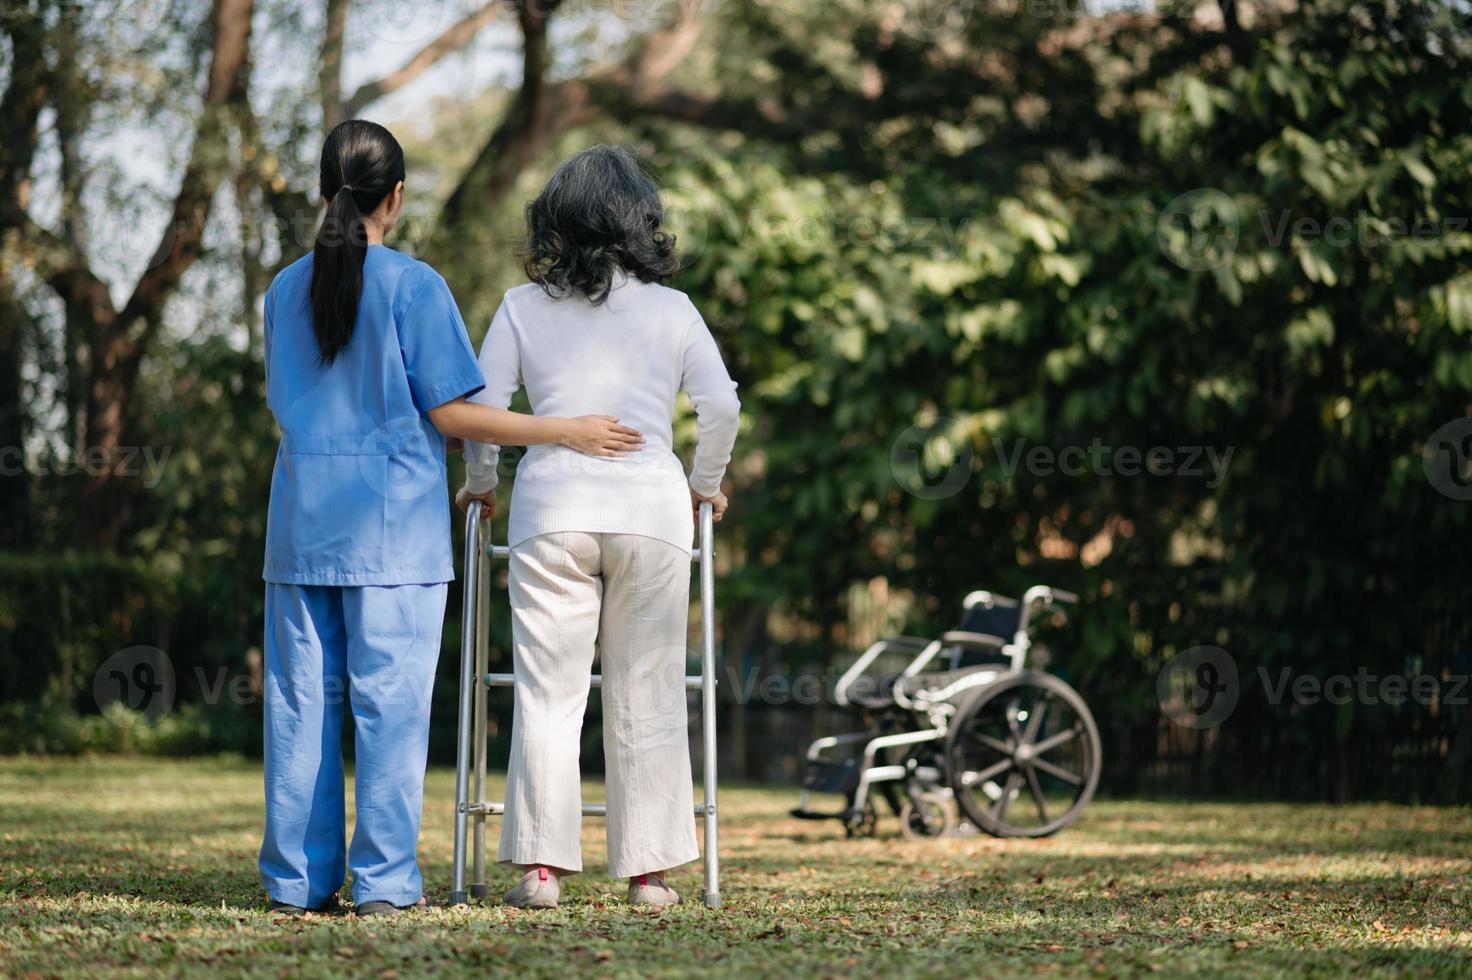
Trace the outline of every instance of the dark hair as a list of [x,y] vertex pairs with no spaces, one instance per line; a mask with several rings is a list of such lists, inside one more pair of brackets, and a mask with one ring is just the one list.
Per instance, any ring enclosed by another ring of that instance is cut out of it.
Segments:
[[352,338],[363,284],[363,268],[368,248],[363,216],[372,212],[406,175],[401,146],[387,129],[375,123],[357,119],[342,122],[331,131],[323,146],[320,167],[320,191],[328,206],[315,241],[311,285],[311,300],[314,329],[322,361],[329,365]]
[[675,236],[662,231],[663,212],[657,185],[633,151],[621,146],[597,145],[577,153],[559,166],[537,198],[526,209],[527,239],[525,250],[525,274],[555,298],[577,292],[595,305],[607,300],[615,271],[619,268],[645,282],[664,282],[680,269],[675,251]]

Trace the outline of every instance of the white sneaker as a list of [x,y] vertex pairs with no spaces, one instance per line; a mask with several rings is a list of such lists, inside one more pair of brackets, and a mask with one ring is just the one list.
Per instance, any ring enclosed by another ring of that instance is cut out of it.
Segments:
[[546,909],[558,907],[560,896],[560,884],[558,876],[545,867],[538,866],[528,870],[517,885],[505,893],[503,899],[505,904],[512,907],[531,909]]
[[682,897],[665,882],[661,874],[646,874],[629,878],[628,900],[631,905],[664,906],[682,904]]

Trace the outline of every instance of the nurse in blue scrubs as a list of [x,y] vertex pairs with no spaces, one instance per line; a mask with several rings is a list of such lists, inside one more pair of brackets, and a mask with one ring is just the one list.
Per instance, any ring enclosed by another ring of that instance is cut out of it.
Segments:
[[[640,434],[609,417],[537,418],[469,403],[484,383],[463,322],[445,282],[432,268],[382,245],[403,204],[404,157],[396,139],[382,126],[354,119],[335,127],[323,147],[319,188],[328,208],[313,251],[278,274],[264,300],[268,402],[283,434],[273,473],[265,561],[265,834],[258,864],[273,910],[287,915],[334,908],[347,870],[358,915],[391,914],[423,902],[422,878],[416,860],[431,694],[452,560],[445,460],[447,437],[510,445],[560,443],[592,455],[617,456],[640,446]],[[355,722],[355,832],[347,847],[341,741],[344,712],[350,708]]]

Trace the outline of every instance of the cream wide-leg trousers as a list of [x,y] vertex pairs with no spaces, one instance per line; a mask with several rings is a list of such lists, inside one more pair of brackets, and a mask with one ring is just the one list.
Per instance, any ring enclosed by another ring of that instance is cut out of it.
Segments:
[[581,871],[580,736],[596,648],[601,668],[610,875],[623,878],[674,868],[697,858],[684,680],[691,562],[689,552],[652,537],[628,534],[554,532],[530,538],[511,549],[509,590],[512,609],[515,707],[499,861],[520,865],[545,865],[569,871]]

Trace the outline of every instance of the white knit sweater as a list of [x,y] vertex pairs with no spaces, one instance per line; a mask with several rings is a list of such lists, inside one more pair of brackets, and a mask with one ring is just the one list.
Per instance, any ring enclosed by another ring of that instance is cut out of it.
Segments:
[[[644,433],[644,449],[620,458],[594,458],[560,446],[533,446],[516,468],[509,531],[511,546],[544,532],[573,531],[640,534],[689,548],[694,534],[691,507],[683,465],[673,451],[672,417],[678,392],[687,392],[697,417],[697,446],[688,485],[706,496],[718,490],[733,447],[739,420],[739,401],[714,339],[689,298],[679,291],[620,275],[606,303],[596,307],[580,297],[553,299],[538,285],[526,284],[508,291],[490,326],[478,359],[487,385],[472,401],[507,408],[517,388],[525,385],[533,412],[540,416],[611,415]],[[467,443],[467,488],[478,493],[497,486],[498,446]]]

